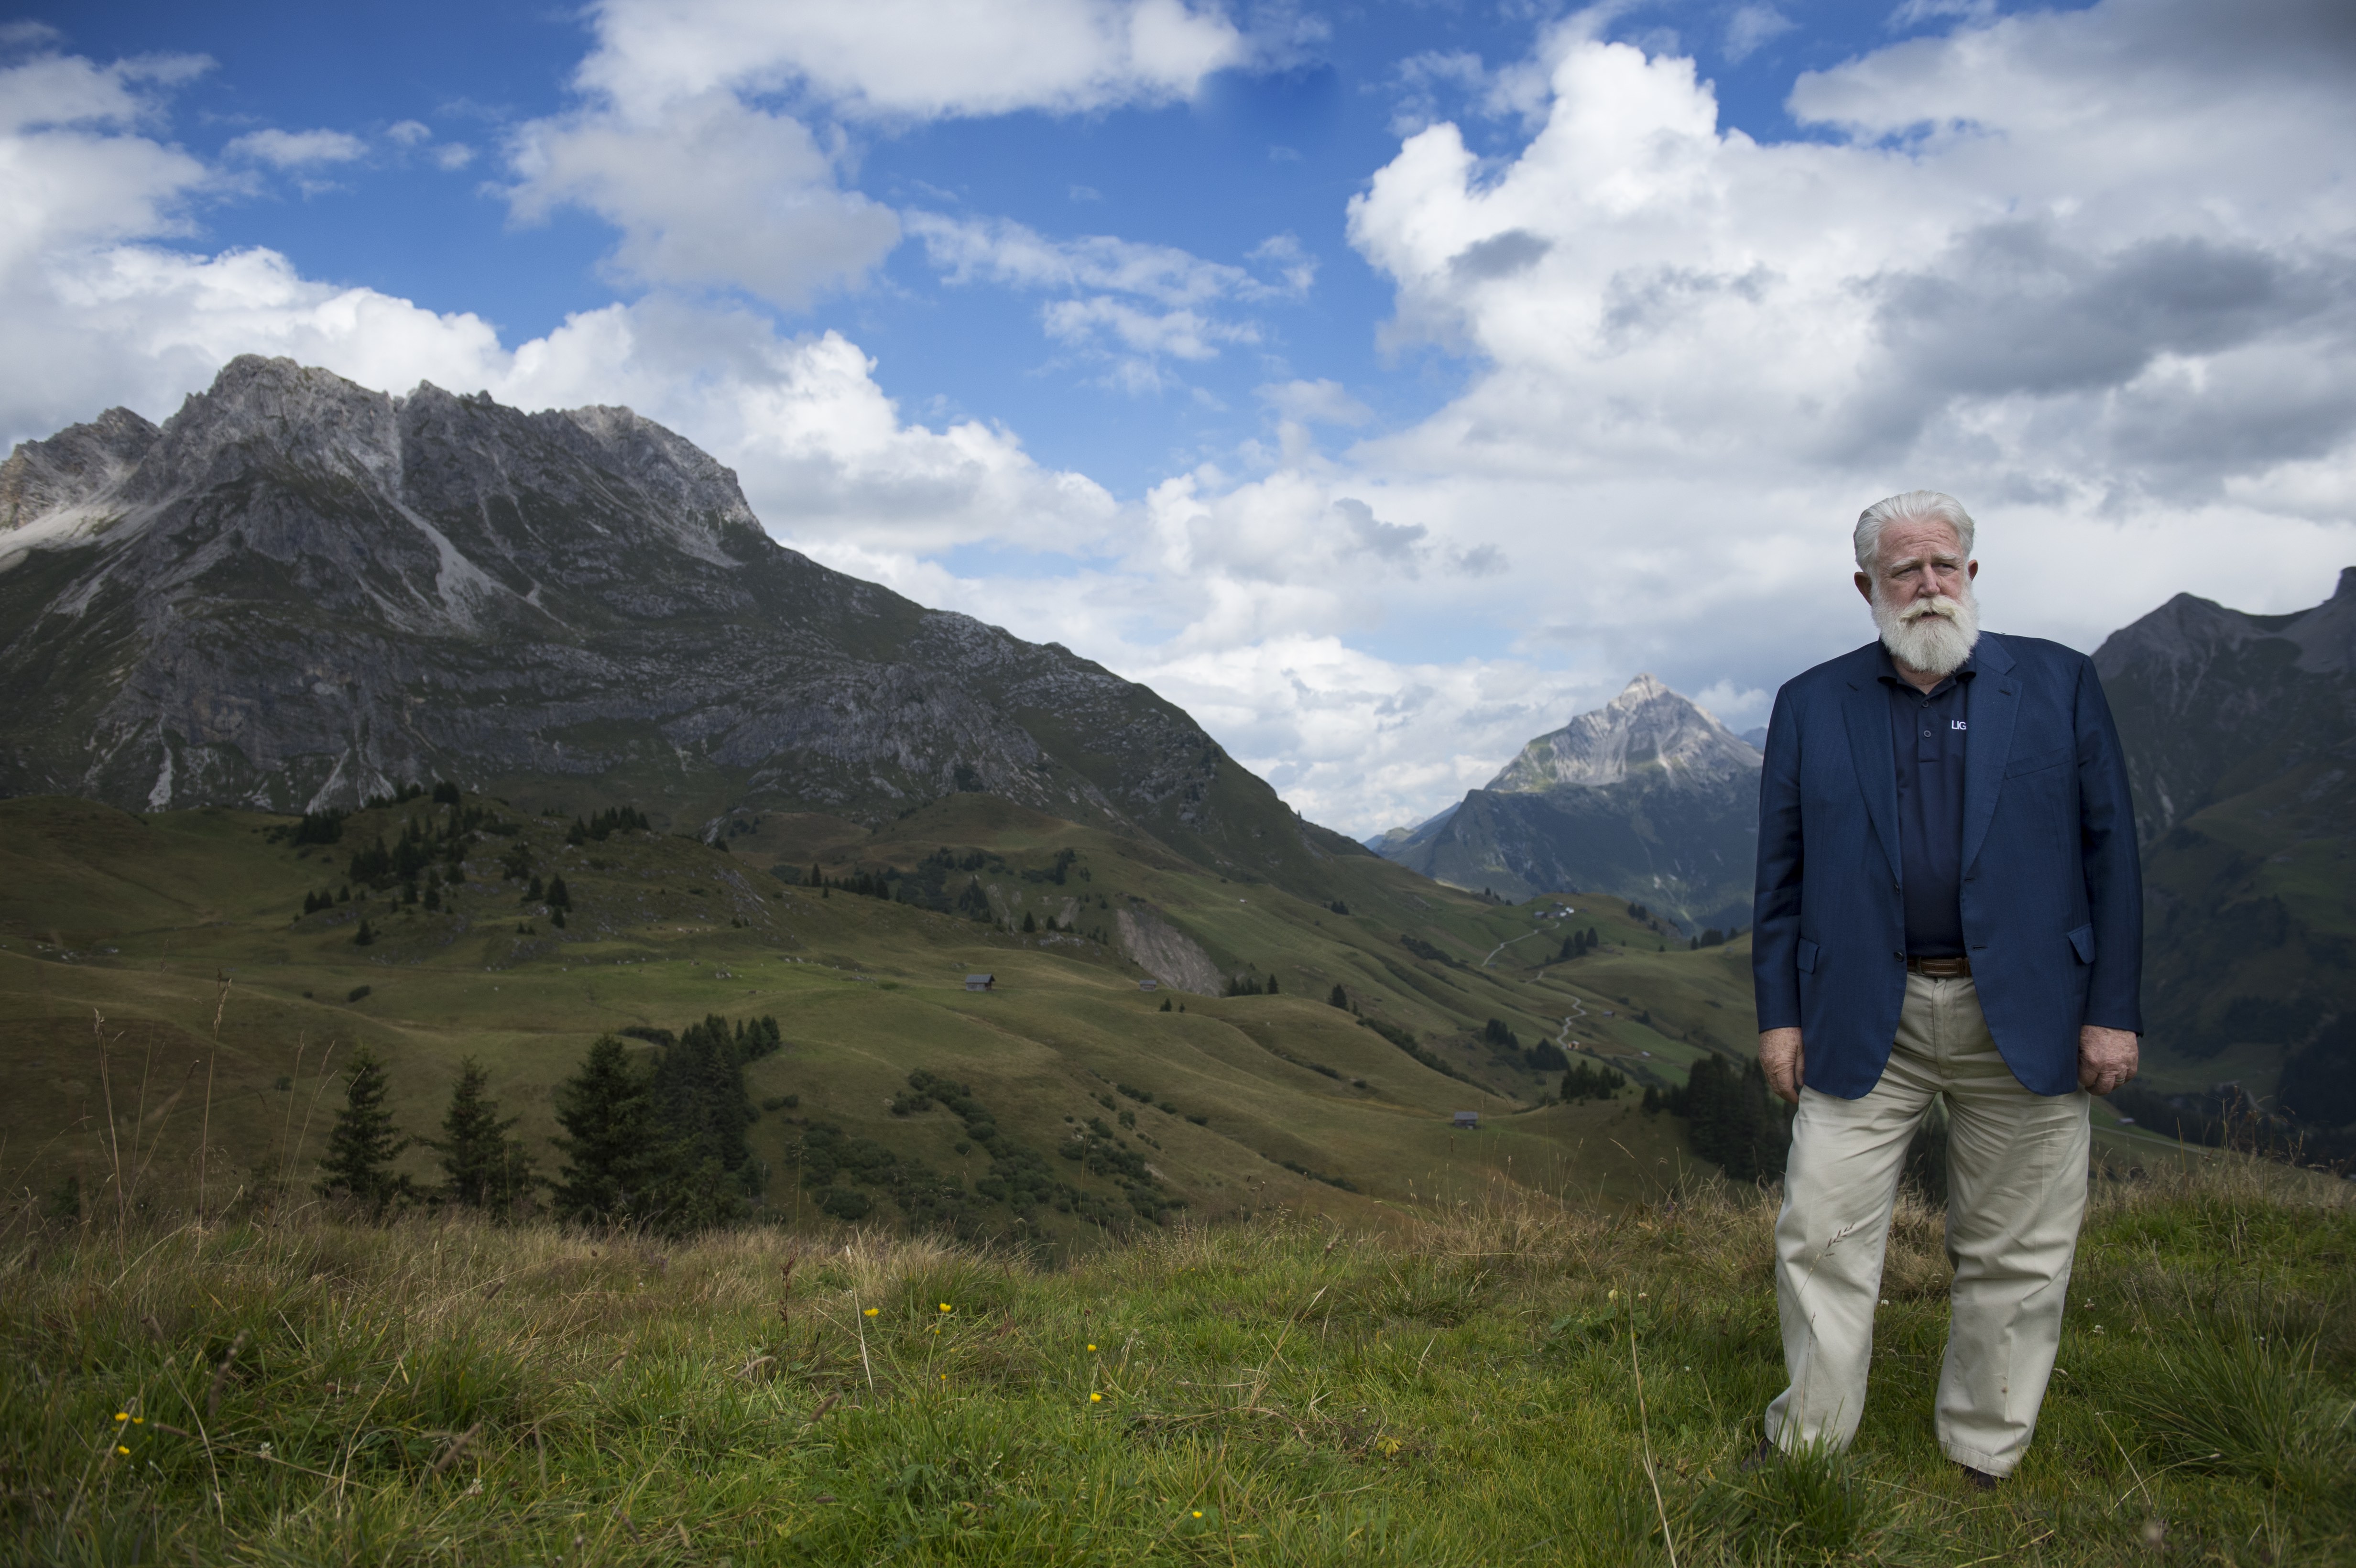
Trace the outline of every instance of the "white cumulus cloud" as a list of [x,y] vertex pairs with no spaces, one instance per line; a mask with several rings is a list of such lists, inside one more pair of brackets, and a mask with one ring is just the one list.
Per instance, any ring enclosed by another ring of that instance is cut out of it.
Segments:
[[581,69],[583,82],[641,119],[666,103],[721,90],[755,94],[792,88],[849,113],[926,119],[1037,109],[1067,112],[1190,97],[1210,73],[1249,59],[1252,46],[1216,6],[1194,7],[1175,0],[1001,0],[986,6],[955,0],[869,0],[853,6],[817,0],[606,0],[593,9],[599,46]]

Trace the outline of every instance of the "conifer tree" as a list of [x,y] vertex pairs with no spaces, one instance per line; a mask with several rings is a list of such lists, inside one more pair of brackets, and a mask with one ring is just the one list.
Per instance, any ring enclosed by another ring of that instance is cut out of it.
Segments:
[[621,1040],[609,1033],[594,1041],[579,1072],[558,1087],[555,1096],[556,1117],[565,1135],[552,1140],[568,1159],[553,1195],[556,1210],[562,1218],[590,1222],[613,1222],[650,1210],[668,1167],[668,1147],[660,1135],[648,1074],[631,1060]]
[[712,1162],[732,1178],[750,1179],[754,1173],[745,1135],[751,1117],[744,1085],[741,1059],[725,1019],[713,1015],[684,1029],[676,1042],[659,1051],[650,1083],[656,1111],[669,1142],[678,1147],[682,1176],[693,1173]]
[[546,889],[545,901],[552,910],[562,910],[570,907],[569,891],[562,877],[559,874],[552,877]]
[[1266,988],[1267,994],[1273,995],[1280,994],[1280,990],[1277,976],[1272,972],[1268,978]]
[[389,1078],[383,1066],[364,1045],[351,1062],[346,1104],[337,1112],[315,1189],[323,1196],[346,1196],[380,1211],[409,1192],[409,1179],[393,1174],[391,1164],[412,1141],[401,1134],[385,1104]]
[[1020,930],[1024,933],[1034,933],[1038,929],[1033,916],[1030,912],[1026,912]]
[[375,939],[374,934],[368,920],[364,916],[359,922],[352,939],[353,944],[365,946],[372,944]]
[[1333,988],[1328,1001],[1332,1007],[1347,1010],[1349,1007],[1349,1000],[1344,987],[1338,981]]
[[473,1057],[462,1059],[460,1076],[454,1087],[441,1138],[428,1141],[441,1155],[445,1179],[442,1194],[449,1200],[467,1207],[506,1209],[528,1190],[531,1181],[530,1158],[522,1143],[507,1136],[520,1117],[499,1118],[498,1103],[487,1093],[488,1075]]

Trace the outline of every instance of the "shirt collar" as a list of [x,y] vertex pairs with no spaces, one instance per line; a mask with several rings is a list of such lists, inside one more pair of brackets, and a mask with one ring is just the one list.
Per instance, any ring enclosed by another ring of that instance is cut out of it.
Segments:
[[1901,675],[1886,645],[1878,639],[1874,645],[1879,666],[1879,680],[1926,699],[1937,696],[1951,685],[1974,678],[1976,675],[1977,646],[1960,667],[1926,693],[1914,687]]

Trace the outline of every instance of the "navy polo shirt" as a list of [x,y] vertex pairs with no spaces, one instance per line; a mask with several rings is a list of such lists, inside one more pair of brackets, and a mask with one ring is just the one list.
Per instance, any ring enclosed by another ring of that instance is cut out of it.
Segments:
[[1879,649],[1882,682],[1888,689],[1898,797],[1906,948],[1912,957],[1954,957],[1965,953],[1960,910],[1961,857],[1970,684],[1977,673],[1971,658],[1926,694],[1901,678],[1886,646]]

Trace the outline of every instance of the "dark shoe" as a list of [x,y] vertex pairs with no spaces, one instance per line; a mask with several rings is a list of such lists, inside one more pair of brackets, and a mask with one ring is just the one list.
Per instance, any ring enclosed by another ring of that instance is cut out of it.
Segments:
[[1993,1492],[1998,1488],[2000,1478],[1986,1472],[1958,1462],[1957,1466],[1965,1482],[1972,1489],[1982,1492]]

